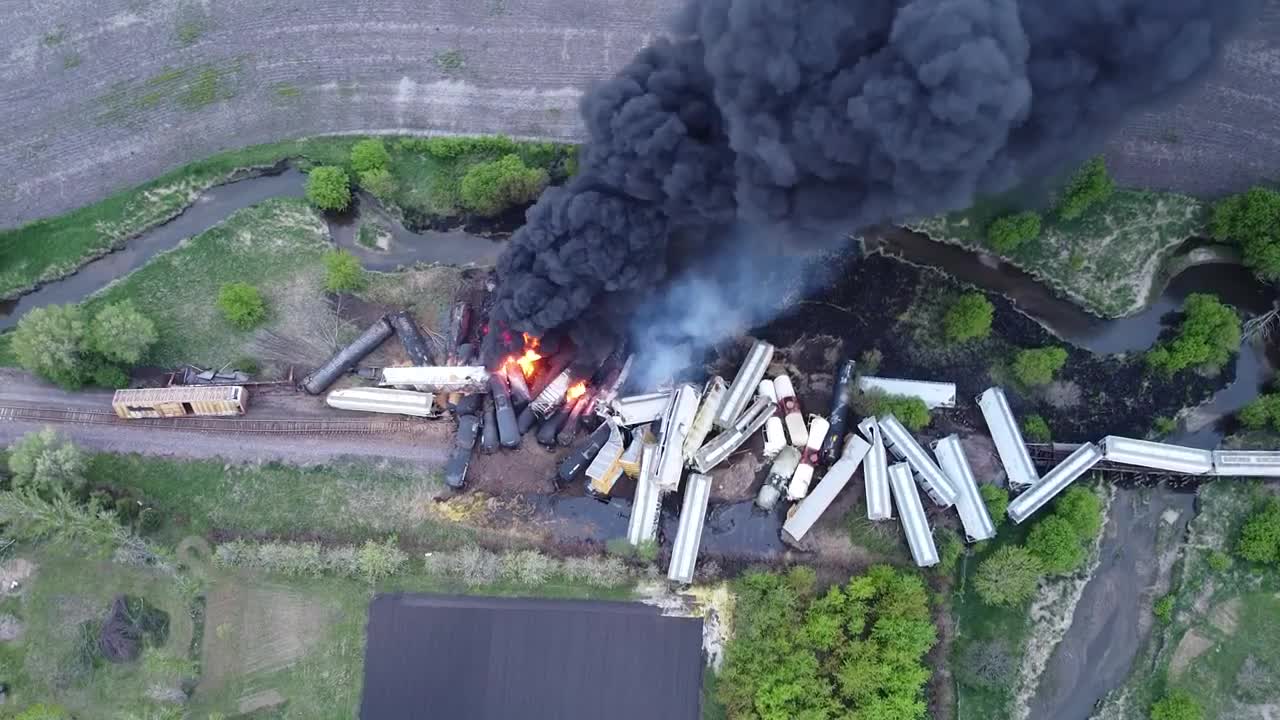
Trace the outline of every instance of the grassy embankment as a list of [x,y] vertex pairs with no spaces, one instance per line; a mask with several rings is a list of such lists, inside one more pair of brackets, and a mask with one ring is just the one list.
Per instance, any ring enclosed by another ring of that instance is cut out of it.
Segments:
[[1099,716],[1103,720],[1144,717],[1154,701],[1171,689],[1187,690],[1203,708],[1205,719],[1261,720],[1271,715],[1280,699],[1280,589],[1280,572],[1230,556],[1244,521],[1259,498],[1275,494],[1275,486],[1221,479],[1201,487],[1199,515],[1193,520],[1179,567],[1175,569],[1172,607],[1167,621],[1161,620],[1134,662],[1134,671],[1123,687],[1109,697]]
[[[400,465],[353,463],[306,469],[267,465],[226,468],[220,464],[101,454],[92,457],[87,473],[92,486],[140,490],[164,517],[161,529],[149,537],[162,562],[149,565],[125,564],[102,547],[21,544],[8,550],[4,560],[27,559],[37,566],[17,597],[0,598],[0,609],[23,626],[22,640],[0,644],[0,669],[10,686],[11,702],[5,707],[20,709],[33,702],[57,702],[80,716],[169,718],[241,715],[257,702],[284,701],[282,718],[353,718],[360,695],[367,605],[376,592],[400,591],[614,599],[633,597],[635,574],[607,584],[585,582],[554,570],[529,581],[504,570],[470,582],[424,562],[423,555],[410,553],[402,571],[374,583],[344,576],[285,575],[209,562],[203,543],[179,538],[230,534],[314,539],[352,545],[396,534],[407,547],[436,551],[471,543],[469,531],[432,515],[430,494],[440,481]],[[81,624],[104,618],[113,598],[122,593],[144,598],[170,615],[169,639],[136,662],[112,663],[99,656],[81,633]],[[157,699],[159,690],[176,689],[182,680],[199,681],[186,707]]]
[[[1176,194],[1117,188],[1114,194],[1073,221],[1061,221],[1051,212],[1044,217],[1040,236],[1006,255],[1006,259],[1034,275],[1091,312],[1110,318],[1138,311],[1144,305],[1153,282],[1157,282],[1165,256],[1185,240],[1205,231],[1210,206],[1194,197]],[[993,219],[1021,209],[1002,199],[991,199],[959,213],[914,222],[911,227],[938,240],[997,254],[987,240],[986,231]]]
[[[72,212],[0,232],[0,297],[12,297],[39,283],[62,277],[95,257],[122,245],[130,238],[179,214],[205,189],[228,181],[247,169],[267,168],[289,159],[305,168],[316,165],[346,166],[353,181],[357,174],[350,171],[350,149],[362,136],[311,138],[247,147],[183,166],[153,181]],[[438,158],[422,150],[420,139],[387,137],[385,142],[391,156],[390,171],[397,187],[389,199],[393,210],[423,220],[456,218],[463,214],[459,199],[459,183],[464,173],[472,164],[496,158],[502,151],[501,145],[492,143],[452,158]],[[530,166],[546,169],[553,183],[564,180],[571,166],[572,147],[547,143],[514,143],[515,152]]]

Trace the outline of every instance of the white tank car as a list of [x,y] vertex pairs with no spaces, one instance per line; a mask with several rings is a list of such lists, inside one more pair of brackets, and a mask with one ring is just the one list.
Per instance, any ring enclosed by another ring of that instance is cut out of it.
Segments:
[[436,415],[433,406],[433,394],[421,392],[388,388],[350,388],[331,391],[326,398],[326,404],[337,409],[421,417],[432,417]]

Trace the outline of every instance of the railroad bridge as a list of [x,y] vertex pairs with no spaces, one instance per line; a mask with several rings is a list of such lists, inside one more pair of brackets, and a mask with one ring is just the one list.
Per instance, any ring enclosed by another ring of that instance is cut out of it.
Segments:
[[[1165,482],[1174,487],[1196,484],[1205,480],[1211,480],[1218,476],[1141,467],[1109,461],[1104,459],[1092,467],[1090,472],[1100,473],[1109,481],[1124,485],[1154,485]],[[1042,474],[1055,467],[1080,447],[1082,444],[1060,443],[1026,443],[1033,464]]]

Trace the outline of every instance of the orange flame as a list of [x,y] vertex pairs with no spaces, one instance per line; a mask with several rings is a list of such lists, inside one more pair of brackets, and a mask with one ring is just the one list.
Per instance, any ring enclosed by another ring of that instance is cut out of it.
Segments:
[[523,355],[515,360],[520,367],[526,379],[531,378],[534,373],[535,367],[535,363],[544,357],[537,351],[540,346],[540,342],[539,338],[531,336],[526,333],[523,336],[525,347]]
[[581,381],[569,388],[566,394],[566,398],[569,403],[575,400],[586,392],[586,385],[585,381]]

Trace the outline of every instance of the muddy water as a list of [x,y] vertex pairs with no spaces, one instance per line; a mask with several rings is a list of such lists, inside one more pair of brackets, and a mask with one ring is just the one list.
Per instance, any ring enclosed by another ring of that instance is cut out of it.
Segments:
[[1149,594],[1162,573],[1168,573],[1172,561],[1171,548],[1157,546],[1158,532],[1168,516],[1173,521],[1164,533],[1171,545],[1178,545],[1194,512],[1194,495],[1162,487],[1152,490],[1118,488],[1100,548],[1100,564],[1082,594],[1066,636],[1052,652],[1028,717],[1047,720],[1087,720],[1096,702],[1126,679],[1140,646],[1153,625],[1148,602],[1142,602],[1144,592]]
[[[78,302],[142,266],[156,254],[175,247],[185,239],[210,229],[237,211],[277,197],[300,197],[304,195],[305,174],[293,168],[282,172],[256,176],[205,190],[190,207],[170,221],[138,235],[121,248],[88,263],[71,276],[48,283],[15,300],[0,302],[0,330],[10,329],[26,313],[35,308],[56,304]],[[331,236],[337,244],[350,250],[371,270],[388,271],[420,262],[454,264],[492,264],[503,246],[497,241],[459,231],[412,231],[378,207],[376,201],[362,194],[354,210],[341,216],[328,218]],[[392,235],[388,250],[370,250],[355,242],[356,232],[365,215],[383,225]]]
[[[1027,273],[993,256],[974,253],[956,246],[933,242],[923,235],[902,230],[894,230],[868,241],[868,247],[919,265],[940,269],[961,281],[1007,296],[1018,308],[1064,340],[1097,353],[1141,352],[1149,349],[1172,324],[1187,295],[1198,292],[1212,293],[1250,317],[1271,310],[1274,294],[1242,266],[1230,264],[1205,264],[1191,267],[1175,276],[1144,311],[1118,319],[1101,319],[1060,298]],[[1271,379],[1280,359],[1280,349],[1276,345],[1246,344],[1236,357],[1234,381],[1188,417],[1169,441],[1204,448],[1215,448],[1227,430],[1224,420],[1256,397]]]

